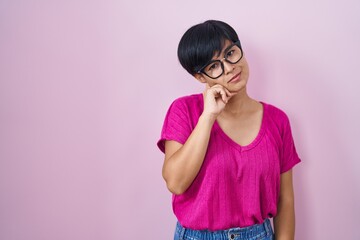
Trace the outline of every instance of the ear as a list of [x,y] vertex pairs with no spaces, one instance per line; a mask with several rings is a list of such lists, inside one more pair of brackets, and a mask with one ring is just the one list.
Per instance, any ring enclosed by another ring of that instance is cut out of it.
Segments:
[[207,82],[205,78],[204,78],[202,74],[197,73],[195,74],[194,75],[194,76],[198,81],[202,83],[206,83]]

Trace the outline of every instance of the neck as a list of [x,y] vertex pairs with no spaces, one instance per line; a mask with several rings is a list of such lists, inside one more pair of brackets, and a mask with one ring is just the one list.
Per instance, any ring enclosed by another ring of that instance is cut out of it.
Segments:
[[251,99],[248,95],[246,91],[246,89],[243,90],[232,97],[226,105],[223,111],[224,116],[225,115],[236,116],[242,115],[245,112],[252,108],[254,102],[256,102],[255,100]]

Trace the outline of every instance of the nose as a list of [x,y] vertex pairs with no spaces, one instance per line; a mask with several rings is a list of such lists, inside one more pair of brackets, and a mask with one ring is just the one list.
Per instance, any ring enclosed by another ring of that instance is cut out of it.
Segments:
[[234,69],[234,65],[226,61],[225,60],[224,58],[222,61],[224,68],[225,75],[226,74],[230,72]]

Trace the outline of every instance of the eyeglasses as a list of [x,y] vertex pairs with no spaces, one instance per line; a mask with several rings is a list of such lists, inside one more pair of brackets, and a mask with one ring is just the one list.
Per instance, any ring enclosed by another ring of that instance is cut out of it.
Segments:
[[204,66],[199,70],[198,69],[197,73],[203,73],[207,76],[213,79],[216,79],[220,77],[224,72],[224,66],[223,62],[224,60],[229,63],[234,64],[235,64],[241,60],[243,56],[243,52],[239,40],[228,47],[225,51],[225,55],[223,59],[219,60],[212,60]]

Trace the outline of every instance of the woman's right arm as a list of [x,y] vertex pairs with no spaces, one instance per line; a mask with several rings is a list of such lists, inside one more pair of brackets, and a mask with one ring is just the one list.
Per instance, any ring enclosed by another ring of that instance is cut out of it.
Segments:
[[215,120],[211,116],[201,115],[196,126],[184,145],[181,144],[175,141],[165,141],[165,159],[162,173],[167,185],[168,190],[175,194],[182,194],[191,184],[201,168],[207,148],[210,136],[212,126]]
[[196,126],[186,141],[183,145],[175,141],[165,141],[165,160],[163,165],[162,174],[166,182],[168,190],[175,194],[181,194],[187,190],[197,175],[202,165],[207,149],[210,137],[211,130],[218,114],[222,111],[225,106],[227,101],[233,96],[228,90],[219,85],[216,85],[212,87],[207,87],[204,93],[204,110],[198,121]]

